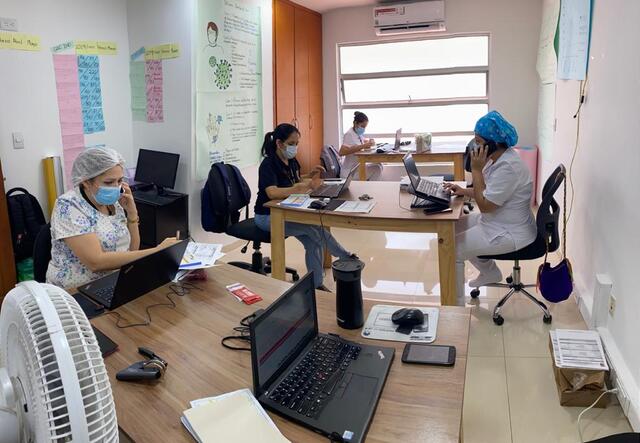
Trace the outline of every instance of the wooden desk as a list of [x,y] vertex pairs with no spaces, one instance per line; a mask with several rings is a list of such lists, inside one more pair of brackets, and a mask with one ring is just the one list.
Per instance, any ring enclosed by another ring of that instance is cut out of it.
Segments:
[[285,280],[285,256],[284,225],[285,221],[352,229],[380,231],[438,233],[438,255],[441,305],[456,305],[455,224],[462,214],[463,198],[453,198],[451,206],[453,211],[439,214],[425,215],[421,209],[409,210],[412,196],[404,191],[399,194],[399,182],[378,182],[352,181],[348,191],[340,197],[347,200],[357,200],[359,196],[366,193],[376,200],[376,205],[369,214],[349,214],[330,211],[319,211],[278,206],[277,201],[272,201],[265,205],[271,209],[271,247],[272,277]]
[[[119,329],[115,326],[115,316],[108,315],[93,319],[92,323],[119,345],[119,350],[105,359],[115,401],[119,426],[134,442],[194,442],[179,421],[190,400],[246,388],[252,389],[251,361],[249,352],[227,350],[220,345],[221,338],[232,334],[240,319],[260,308],[265,308],[291,285],[290,284],[226,265],[207,270],[209,281],[200,283],[202,291],[194,291],[183,297],[171,296],[177,305],[175,309],[160,307],[151,309],[152,321],[150,326]],[[404,343],[384,342],[384,346],[394,346],[397,352],[367,437],[367,442],[429,441],[436,442],[459,442],[460,435],[470,318],[470,309],[461,307],[441,307],[436,344],[454,345],[458,351],[454,367],[441,367],[405,364],[400,361]],[[154,384],[120,382],[115,379],[116,372],[142,358],[137,352],[137,346],[147,346],[169,362],[168,369],[163,378]],[[381,344],[360,337],[360,330],[350,331],[340,329],[336,323],[334,294],[318,292],[317,300],[320,331],[338,333],[344,337],[359,342]],[[124,321],[142,321],[145,317],[145,308],[154,303],[167,302],[164,294],[170,292],[167,288],[161,288],[117,309]],[[327,442],[326,438],[270,413],[283,435],[293,442]],[[264,301],[250,306],[237,302],[226,290],[224,286],[240,281],[262,296]],[[365,312],[369,311],[373,303],[365,301]]]
[[[454,181],[465,181],[464,160],[464,153],[466,148],[464,146],[438,145],[434,144],[431,151],[424,153],[417,153],[413,152],[413,157],[417,163],[432,162],[452,162],[454,171]],[[366,169],[367,163],[402,163],[402,160],[408,151],[393,151],[386,153],[378,153],[374,150],[360,151],[355,154],[359,162],[359,177],[361,181],[367,180]]]

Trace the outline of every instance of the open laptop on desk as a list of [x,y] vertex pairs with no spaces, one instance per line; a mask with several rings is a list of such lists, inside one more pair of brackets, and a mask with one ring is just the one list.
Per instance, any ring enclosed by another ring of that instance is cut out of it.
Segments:
[[122,266],[120,270],[82,286],[78,287],[78,291],[108,309],[114,309],[147,293],[173,280],[176,275],[189,240],[184,240],[171,246]]
[[348,174],[347,178],[343,181],[334,182],[330,181],[325,181],[325,183],[317,189],[312,191],[310,195],[311,197],[320,198],[337,198],[342,193],[346,190],[348,190],[350,184],[358,169],[358,165],[355,165]]
[[388,143],[384,143],[376,145],[377,149],[376,150],[377,153],[384,153],[389,152],[396,151],[400,150],[401,146],[401,140],[402,128],[399,128],[396,132],[395,139],[393,144]]
[[[442,185],[425,179],[420,177],[415,161],[411,153],[407,153],[403,158],[403,162],[410,181],[409,192],[415,196],[411,204],[412,207],[422,207],[436,211],[435,205],[439,206],[443,209],[449,208],[451,200],[451,193],[445,190]],[[425,204],[418,200],[424,200],[430,203]]]
[[250,324],[253,383],[254,394],[263,406],[283,416],[324,435],[338,437],[349,443],[362,442],[372,419],[396,351],[392,348],[365,345],[347,341],[336,335],[319,333],[313,276],[309,273],[286,292]]

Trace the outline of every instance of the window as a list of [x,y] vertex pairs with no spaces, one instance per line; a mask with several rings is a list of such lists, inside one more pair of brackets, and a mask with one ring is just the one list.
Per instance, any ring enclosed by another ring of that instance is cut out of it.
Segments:
[[472,135],[475,122],[489,110],[489,35],[434,36],[426,39],[347,44],[339,46],[339,81],[341,92],[342,129],[352,126],[354,111],[361,110],[369,116],[370,123],[366,133],[380,139],[393,138],[397,129],[402,128],[404,135],[409,136],[422,132],[431,132],[435,140],[450,141],[467,140]]

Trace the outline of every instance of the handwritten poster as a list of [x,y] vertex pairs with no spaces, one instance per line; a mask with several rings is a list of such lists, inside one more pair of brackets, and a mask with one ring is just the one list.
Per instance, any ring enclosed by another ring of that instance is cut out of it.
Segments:
[[196,160],[197,176],[201,179],[206,178],[212,162],[223,161],[242,167],[258,163],[263,136],[262,119],[261,29],[261,12],[259,7],[248,4],[242,0],[198,0],[196,30],[196,124],[196,139],[197,145]]
[[80,94],[84,127],[84,133],[87,134],[104,131],[105,127],[102,105],[102,99],[99,68],[99,60],[97,56],[87,55],[81,55],[77,57]]
[[562,0],[560,5],[559,32],[559,43],[558,78],[565,79],[584,80],[586,75],[588,60],[590,33],[591,9],[591,0]]
[[557,71],[557,53],[554,45],[558,27],[560,4],[560,0],[548,0],[543,3],[543,12],[538,52],[536,68],[542,84],[547,84],[555,82]]
[[41,51],[40,37],[36,35],[12,32],[0,32],[0,49],[8,49],[26,51]]
[[130,75],[131,97],[131,105],[133,120],[138,121],[147,121],[147,102],[146,91],[145,68],[145,63],[141,61],[132,61],[130,64]]
[[162,62],[161,60],[150,60],[145,62],[146,101],[147,111],[147,122],[163,122],[163,85]]
[[62,140],[66,190],[72,187],[70,178],[73,162],[77,156],[85,148],[83,116],[80,93],[77,55],[59,55],[55,54],[53,57],[61,132]]

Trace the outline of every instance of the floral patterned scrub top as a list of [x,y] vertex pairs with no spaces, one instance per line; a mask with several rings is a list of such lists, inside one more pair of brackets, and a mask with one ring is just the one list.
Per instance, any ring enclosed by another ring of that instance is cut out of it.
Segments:
[[81,194],[78,187],[58,197],[51,218],[52,251],[47,273],[47,282],[63,288],[77,287],[106,275],[109,271],[93,272],[82,263],[65,242],[65,238],[91,233],[96,233],[104,251],[129,251],[131,237],[127,227],[126,213],[119,203],[115,203],[115,214],[110,216],[103,214],[94,208]]

